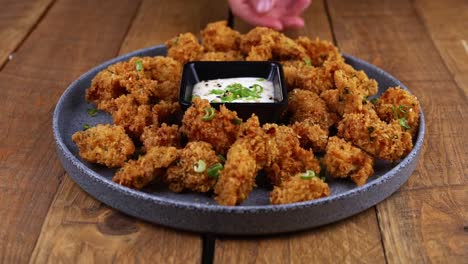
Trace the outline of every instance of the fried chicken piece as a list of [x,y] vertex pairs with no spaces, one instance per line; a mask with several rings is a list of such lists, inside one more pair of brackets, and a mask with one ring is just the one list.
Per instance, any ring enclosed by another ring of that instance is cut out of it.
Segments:
[[240,37],[241,35],[238,31],[234,30],[227,26],[227,21],[220,21],[216,22],[210,23],[201,31],[202,43],[206,51],[222,51],[220,52],[234,51],[239,49]]
[[[169,185],[170,189],[175,192],[180,192],[184,190],[190,190],[198,192],[207,192],[211,190],[216,183],[216,178],[208,175],[208,171],[216,164],[220,162],[218,157],[210,144],[202,141],[196,141],[194,142],[189,142],[183,150],[181,150],[180,158],[177,163],[168,168],[166,173],[165,180]],[[200,172],[195,171],[198,167],[198,161],[203,161],[205,166],[204,170]]]
[[317,175],[320,171],[320,166],[318,161],[311,150],[306,150],[300,147],[298,136],[294,132],[292,128],[285,126],[281,126],[274,124],[266,124],[262,127],[268,136],[267,142],[268,156],[269,163],[264,168],[268,176],[274,185],[280,186],[281,182],[298,173],[308,170],[313,170]]
[[324,152],[328,142],[328,137],[329,131],[322,128],[312,120],[307,119],[300,122],[295,122],[292,126],[292,128],[299,137],[300,146],[305,149],[311,149],[315,152]]
[[383,93],[376,103],[376,109],[377,113],[380,118],[388,123],[390,123],[396,120],[403,122],[406,121],[406,128],[409,133],[413,136],[415,135],[419,126],[419,112],[420,108],[418,99],[407,91],[398,87],[390,88]]
[[260,126],[259,121],[257,116],[254,115],[242,124],[238,139],[234,143],[228,151],[227,158],[224,168],[221,172],[219,179],[215,187],[216,200],[219,204],[232,206],[240,203],[245,200],[255,185],[255,179],[258,172],[263,167],[272,162],[269,159],[267,145],[267,136]]
[[335,60],[343,60],[343,59],[337,47],[330,42],[325,40],[321,40],[318,38],[312,40],[307,37],[300,37],[295,41],[304,48],[310,58],[311,65],[318,67],[322,66],[326,60],[332,59]]
[[330,58],[320,67],[315,67],[311,65],[308,60],[294,61],[288,61],[282,62],[286,81],[289,90],[296,88],[307,90],[320,94],[334,87],[334,72],[339,69],[351,67],[352,66],[347,65],[342,58]]
[[237,51],[231,51],[223,52],[211,51],[213,52],[209,52],[203,53],[199,59],[201,61],[243,61],[244,59],[242,55]]
[[148,150],[145,155],[140,156],[137,160],[131,160],[124,164],[122,168],[113,176],[113,181],[117,183],[130,188],[139,189],[143,188],[157,178],[163,175],[166,168],[170,166],[179,156],[178,150],[174,147],[160,147],[156,146]]
[[351,68],[334,71],[334,77],[336,89],[324,91],[321,95],[321,98],[325,100],[331,111],[337,113],[341,116],[347,113],[360,113],[373,112],[373,105],[368,102],[367,97],[376,94],[378,89],[376,81],[368,78],[366,74],[362,71],[357,71]]
[[[212,144],[217,153],[226,154],[230,146],[233,144],[237,137],[240,126],[235,122],[241,119],[239,119],[236,112],[228,110],[224,105],[221,105],[219,111],[211,107],[210,103],[207,100],[196,97],[193,101],[191,107],[187,109],[183,117],[181,131],[187,135],[189,141],[204,141]],[[212,118],[204,118],[210,111],[214,111]]]
[[411,134],[403,130],[399,123],[394,123],[388,124],[380,120],[377,116],[367,115],[360,113],[353,113],[351,114],[345,114],[338,125],[338,133],[337,135],[352,143],[354,145],[359,147],[376,158],[391,161],[395,161],[400,159],[407,155],[413,147]]
[[151,114],[151,110],[149,105],[139,105],[138,102],[133,95],[129,94],[130,95],[123,95],[113,101],[117,108],[112,114],[114,124],[119,125],[125,128],[126,132],[131,136],[135,138],[139,138],[143,131],[144,127],[151,125],[153,123]]
[[324,100],[320,98],[317,94],[311,91],[303,90],[299,89],[295,89],[288,93],[288,112],[291,116],[290,118],[290,122],[300,122],[308,120],[308,123],[318,124],[323,130],[327,130],[337,122],[338,118],[336,114],[330,112]]
[[135,147],[132,141],[125,132],[124,128],[120,126],[110,125],[103,125],[99,124],[84,131],[79,131],[73,134],[72,137],[73,142],[78,146],[80,157],[87,161],[104,165],[108,167],[117,167],[122,166],[125,162],[135,151]]
[[369,177],[374,173],[373,166],[373,161],[372,157],[360,149],[347,142],[344,140],[337,137],[331,137],[326,148],[326,153],[322,161],[328,172],[335,178],[344,178],[349,177],[359,186],[364,185]]
[[140,139],[144,146],[144,150],[148,150],[156,146],[168,146],[166,147],[172,146],[178,148],[180,148],[181,141],[181,137],[179,131],[179,127],[176,125],[169,126],[164,123],[160,126],[152,125],[144,128],[143,132]]
[[167,56],[172,58],[183,64],[187,62],[192,61],[199,57],[203,51],[203,47],[199,43],[197,37],[191,33],[182,33],[177,36],[166,42],[168,49]]
[[152,109],[152,113],[153,123],[156,124],[169,123],[169,124],[173,123],[180,122],[180,118],[183,114],[179,103],[177,102],[169,102],[163,100],[153,106]]
[[86,91],[86,100],[89,102],[93,102],[97,107],[99,109],[107,111],[109,102],[118,97],[126,93],[127,93],[125,86],[121,83],[124,79],[123,75],[116,74],[116,70],[121,63],[119,63],[114,65],[110,65],[107,69],[100,71],[93,79],[90,87]]
[[241,52],[247,56],[246,61],[262,61],[274,59],[275,60],[286,60],[309,59],[303,47],[298,44],[283,34],[265,27],[256,27],[241,37],[240,48]]
[[317,199],[323,197],[330,196],[330,189],[327,183],[317,177],[307,178],[308,179],[301,178],[301,174],[296,174],[298,175],[293,176],[282,182],[280,186],[275,186],[273,190],[270,194],[270,200],[272,204],[285,204],[305,201]]

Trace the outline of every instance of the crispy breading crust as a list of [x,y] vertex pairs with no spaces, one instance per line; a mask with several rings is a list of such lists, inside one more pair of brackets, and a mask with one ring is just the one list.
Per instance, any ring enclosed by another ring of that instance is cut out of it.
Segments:
[[168,146],[166,147],[172,146],[178,148],[180,148],[181,139],[179,131],[179,127],[176,125],[169,126],[164,123],[160,127],[153,125],[145,127],[141,136],[140,139],[144,146],[144,150],[148,150],[156,146]]
[[79,131],[73,134],[72,137],[73,142],[78,146],[80,157],[87,161],[104,165],[108,167],[121,167],[125,162],[135,151],[135,146],[126,133],[123,127],[114,125],[103,125],[99,124],[84,131]]
[[216,151],[222,154],[226,154],[229,148],[234,142],[236,139],[240,126],[235,123],[235,120],[240,120],[235,112],[229,110],[223,105],[221,105],[219,111],[214,109],[214,118],[211,120],[203,120],[203,118],[206,114],[206,109],[211,108],[210,103],[206,100],[198,98],[193,99],[193,105],[186,111],[182,121],[181,131],[187,135],[189,141],[204,141],[212,144]]
[[299,122],[306,121],[307,119],[309,123],[318,124],[322,129],[327,130],[332,126],[338,121],[338,117],[335,113],[330,112],[324,100],[319,97],[316,93],[305,90],[295,89],[288,93],[288,111],[290,115],[290,123]]
[[197,38],[194,34],[190,33],[183,33],[165,42],[168,48],[167,56],[172,58],[183,64],[190,61],[196,60],[204,50],[204,49],[199,43]]
[[130,188],[139,189],[143,188],[158,177],[162,176],[164,173],[164,169],[170,166],[179,156],[178,150],[174,147],[154,147],[149,149],[145,155],[139,157],[138,160],[131,160],[124,164],[121,169],[117,171],[112,180],[117,183]]
[[376,116],[361,114],[363,113],[354,113],[350,114],[345,114],[338,125],[338,136],[343,138],[362,149],[376,158],[391,161],[395,161],[400,159],[407,155],[413,147],[411,134],[402,130],[402,128],[399,123],[394,123],[388,124],[382,121]]
[[151,125],[153,122],[150,106],[145,104],[143,105],[139,105],[136,99],[133,95],[129,94],[130,95],[123,95],[118,98],[114,101],[117,109],[112,113],[113,123],[124,127],[126,131],[131,137],[135,138],[139,138],[143,131],[144,127]]
[[202,37],[202,44],[206,51],[222,51],[220,52],[234,51],[239,49],[240,37],[241,35],[238,31],[234,30],[227,26],[227,21],[220,21],[216,22],[210,23],[200,32]]
[[212,52],[207,52],[202,54],[199,58],[200,61],[243,61],[244,59],[242,55],[237,51],[230,51],[224,52],[210,51]]
[[270,194],[270,200],[272,204],[285,204],[306,201],[328,196],[330,195],[330,189],[327,183],[326,183],[319,178],[318,177],[314,177],[310,179],[302,179],[299,173],[297,175],[290,177],[287,181],[282,182],[280,186],[275,186],[273,190]]
[[[171,190],[175,192],[180,192],[187,189],[198,192],[207,192],[211,190],[216,183],[216,178],[208,176],[207,172],[210,167],[220,162],[218,157],[210,144],[202,141],[197,141],[193,142],[189,142],[184,149],[181,150],[180,154],[180,158],[177,163],[168,168],[164,179],[168,183]],[[205,161],[206,168],[203,172],[197,173],[194,168],[199,160]]]
[[314,121],[307,119],[301,122],[296,122],[291,126],[294,131],[299,137],[300,146],[306,149],[311,149],[315,152],[324,152],[328,142],[328,138],[329,130],[321,128],[320,126],[314,123]]
[[271,162],[268,156],[267,144],[267,136],[260,126],[259,121],[257,116],[254,115],[241,125],[239,137],[234,143],[229,150],[224,168],[215,187],[216,201],[220,204],[233,206],[245,200],[255,185],[255,179],[259,170],[264,166],[268,166]]
[[359,187],[366,183],[367,179],[374,173],[373,166],[374,163],[372,157],[360,149],[347,142],[344,140],[337,137],[331,137],[326,148],[326,153],[322,161],[328,172],[332,177],[339,178],[343,178],[350,177]]
[[401,118],[405,118],[408,126],[411,127],[407,130],[414,136],[415,135],[419,126],[419,114],[420,109],[419,102],[416,97],[412,95],[407,91],[398,87],[391,87],[382,94],[378,99],[376,105],[376,109],[377,113],[380,118],[388,123],[390,123]]

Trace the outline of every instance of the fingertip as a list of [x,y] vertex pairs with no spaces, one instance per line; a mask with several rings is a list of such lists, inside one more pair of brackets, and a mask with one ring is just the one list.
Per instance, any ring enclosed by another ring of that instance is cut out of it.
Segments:
[[293,27],[298,28],[303,27],[305,23],[303,19],[300,17],[286,17],[282,19],[282,20],[284,27]]

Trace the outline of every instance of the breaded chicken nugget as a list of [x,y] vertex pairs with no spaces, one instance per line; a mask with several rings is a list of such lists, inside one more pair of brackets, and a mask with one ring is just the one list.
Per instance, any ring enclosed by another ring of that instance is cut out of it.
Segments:
[[331,42],[317,38],[314,40],[312,40],[307,37],[300,37],[295,41],[304,48],[310,58],[311,65],[318,67],[322,66],[326,60],[332,59],[335,60],[339,59],[342,60],[342,57],[337,47],[335,46]]
[[123,95],[113,101],[117,108],[112,114],[114,124],[124,127],[126,131],[130,136],[138,139],[143,131],[144,127],[151,125],[153,122],[150,106],[148,105],[139,105],[138,102],[133,95],[129,94],[127,95]]
[[320,165],[318,161],[311,150],[306,150],[300,147],[300,145],[297,134],[290,127],[273,124],[266,124],[262,127],[268,136],[267,144],[269,164],[265,165],[265,170],[272,183],[275,185],[280,185],[282,181],[300,172],[308,170],[313,170],[316,174],[320,173]]
[[173,147],[154,147],[149,149],[145,155],[139,157],[138,160],[131,160],[123,165],[123,167],[113,176],[113,181],[117,183],[130,188],[139,189],[143,188],[158,177],[162,176],[164,173],[164,169],[170,166],[179,156],[178,150]]
[[206,51],[219,51],[224,52],[231,51],[235,51],[239,49],[240,37],[241,35],[238,31],[234,30],[227,26],[227,21],[219,21],[217,22],[210,23],[200,32],[202,39],[202,44]]
[[181,131],[186,134],[189,141],[204,141],[210,143],[219,154],[226,154],[229,148],[235,142],[240,127],[238,123],[240,120],[237,116],[236,112],[228,110],[224,105],[221,105],[219,111],[211,107],[210,103],[206,99],[194,98],[192,106],[188,108],[183,117]]
[[259,170],[264,166],[270,163],[267,146],[267,136],[260,126],[259,121],[257,116],[254,115],[241,125],[241,130],[238,138],[228,151],[227,158],[224,168],[221,172],[217,183],[214,190],[216,195],[215,199],[219,204],[232,206],[240,203],[245,200],[255,185],[255,179]]
[[211,51],[213,52],[208,52],[201,54],[200,58],[197,60],[204,61],[243,61],[244,59],[242,55],[237,51],[217,52]]
[[328,172],[335,178],[344,178],[349,177],[359,186],[365,184],[368,178],[374,173],[373,166],[373,161],[372,157],[360,149],[347,142],[344,140],[337,137],[331,137],[326,148],[326,153],[322,161]]
[[275,186],[273,190],[270,194],[270,200],[272,204],[285,204],[305,201],[317,199],[323,197],[330,196],[330,189],[327,183],[317,177],[303,177],[301,173],[300,173],[282,182],[280,186]]
[[414,136],[416,133],[419,126],[419,112],[420,108],[418,99],[407,91],[398,87],[390,88],[384,92],[381,96],[377,101],[376,105],[376,109],[377,113],[380,118],[388,123],[390,123],[396,120],[409,132]]
[[307,119],[300,122],[296,122],[291,126],[294,131],[299,137],[300,146],[305,149],[311,149],[315,152],[324,152],[328,142],[328,137],[329,131],[322,128],[312,120]]
[[178,148],[180,148],[181,141],[181,137],[179,131],[179,127],[176,125],[169,126],[164,123],[160,126],[152,125],[144,128],[143,132],[140,139],[144,146],[144,150],[148,150],[156,146],[168,146],[166,147],[172,146]]
[[403,130],[399,123],[394,123],[388,124],[382,121],[376,116],[367,115],[360,113],[353,113],[351,114],[345,114],[338,125],[338,133],[337,135],[352,143],[354,145],[359,147],[376,158],[391,161],[395,161],[400,159],[407,155],[413,147],[411,134]]
[[200,45],[196,36],[191,33],[183,33],[167,41],[166,44],[168,48],[167,56],[172,58],[183,64],[187,62],[192,61],[199,57],[204,50],[202,46]]
[[210,143],[199,141],[189,142],[186,146],[180,153],[180,158],[177,163],[168,168],[166,173],[165,180],[169,185],[170,189],[175,192],[180,192],[187,189],[198,192],[208,192],[213,188],[216,182],[216,178],[211,171],[213,167],[220,163],[219,159],[212,147]]
[[324,100],[320,98],[317,94],[311,91],[303,90],[299,89],[295,89],[288,93],[288,112],[290,116],[290,123],[300,122],[308,120],[308,123],[318,124],[323,130],[327,130],[337,122],[338,118],[336,114],[329,111],[327,106]]
[[183,114],[179,103],[177,102],[170,102],[162,100],[155,104],[152,108],[152,114],[153,122],[154,124],[171,123],[175,123],[180,122],[180,118]]
[[90,87],[86,91],[86,100],[89,102],[93,102],[97,107],[99,109],[107,111],[107,104],[114,99],[126,93],[126,87],[120,83],[124,80],[124,76],[117,74],[118,64],[124,64],[122,63],[118,63],[110,66],[106,69],[99,72],[93,79]]
[[117,167],[122,166],[125,162],[135,151],[135,147],[132,141],[125,132],[124,128],[120,126],[108,125],[100,125],[102,124],[92,127],[84,131],[79,131],[73,134],[72,139],[74,143],[78,146],[80,157],[87,161],[104,165],[108,167]]

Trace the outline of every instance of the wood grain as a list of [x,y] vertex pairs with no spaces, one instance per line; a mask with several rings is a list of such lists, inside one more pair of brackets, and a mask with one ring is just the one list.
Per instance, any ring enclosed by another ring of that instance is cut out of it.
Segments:
[[[385,260],[375,209],[371,208],[363,213],[331,225],[303,232],[274,237],[252,238],[242,238],[222,237],[216,240],[215,249],[215,263],[354,263],[358,262],[367,263],[384,262]],[[326,15],[324,1],[313,1],[312,5],[304,15],[306,22],[306,29],[285,32],[289,36],[294,37],[300,35],[306,35],[313,38],[318,34],[324,39],[332,40],[332,33]],[[243,32],[249,31],[250,26],[236,20],[236,28]]]
[[31,260],[32,263],[107,263],[111,262],[120,263],[150,263],[164,260],[164,263],[197,263],[201,258],[201,241],[198,235],[181,232],[151,224],[120,213],[97,201],[80,189],[70,178],[66,177],[60,187],[50,209],[45,223]]
[[198,32],[205,27],[207,23],[222,20],[227,20],[228,14],[228,8],[227,1],[193,0],[183,1],[185,0],[166,0],[157,2],[151,1],[143,1],[138,13],[130,30],[125,39],[120,52],[125,53],[141,48],[160,44],[180,33],[187,32],[191,32],[199,36]]
[[468,237],[467,233],[468,213],[468,186],[455,186],[399,192],[378,205],[378,209],[380,226],[383,232],[383,237],[388,263],[465,263],[468,258]]
[[[104,205],[83,192],[69,177],[65,177],[50,209],[32,258],[32,262],[46,263],[53,262],[69,262],[75,260],[82,262],[93,262],[97,263],[114,261],[124,263],[152,262],[177,263],[196,263],[200,261],[202,256],[202,241],[199,235],[182,232],[152,224],[124,215]],[[225,19],[227,14],[227,7],[225,2],[214,4],[210,1],[187,2],[181,1],[158,1],[157,5],[154,1],[143,1],[120,48],[120,54],[148,46],[162,43],[167,39],[181,32],[197,32],[209,21]],[[207,13],[201,12],[210,2],[212,10],[217,12]],[[200,12],[191,12],[199,4]],[[177,18],[184,18],[183,23],[177,23]],[[188,3],[194,8],[187,8]]]
[[467,25],[468,17],[468,2],[463,0],[450,0],[446,1],[426,0],[417,0],[415,3],[416,10],[423,20],[430,35],[448,68],[453,75],[459,86],[463,90],[466,97],[468,94],[468,86],[466,85],[468,78],[468,29]]
[[339,222],[326,226],[303,232],[267,238],[236,239],[234,238],[221,238],[217,240],[215,252],[215,263],[383,263],[385,260],[380,237],[379,228],[375,220],[375,210],[372,208],[360,214]]
[[15,50],[25,38],[33,29],[49,6],[55,1],[51,0],[28,0],[24,1],[8,0],[1,0],[0,5],[3,11],[0,14],[0,39],[2,40],[0,43],[0,68],[10,59],[14,57],[12,54]]
[[116,54],[138,3],[131,1],[100,1],[93,4],[89,2],[64,0],[56,3],[17,51],[14,59],[7,64],[0,73],[0,104],[2,108],[0,132],[0,212],[2,219],[0,227],[0,263],[23,263],[29,260],[49,207],[64,173],[63,169],[56,158],[51,126],[53,108],[59,96],[73,79],[93,65]]

